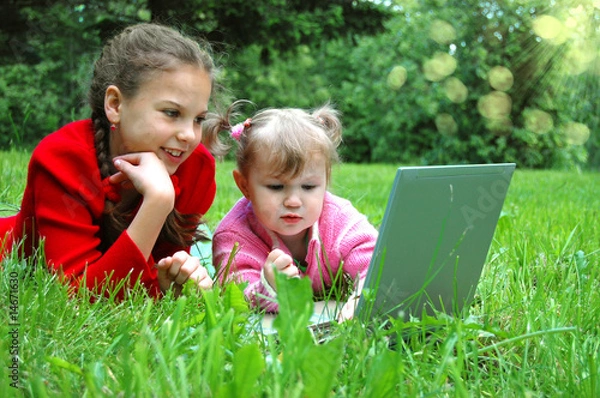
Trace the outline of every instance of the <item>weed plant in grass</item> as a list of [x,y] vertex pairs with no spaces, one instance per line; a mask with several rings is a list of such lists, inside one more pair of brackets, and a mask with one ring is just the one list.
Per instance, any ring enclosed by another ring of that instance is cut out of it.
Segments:
[[[230,285],[201,293],[186,285],[185,296],[152,301],[138,286],[120,303],[108,298],[90,300],[89,293],[70,294],[65,286],[34,261],[13,256],[4,261],[0,275],[0,334],[0,365],[5,372],[0,383],[0,396],[161,396],[184,397],[209,396],[261,397],[518,396],[600,396],[598,353],[600,346],[600,233],[597,220],[600,209],[600,174],[516,170],[470,313],[462,319],[432,318],[410,323],[392,322],[390,328],[350,321],[334,327],[331,340],[317,345],[305,327],[312,310],[310,286],[303,280],[279,280],[281,312],[275,324],[279,335],[266,337],[254,331],[255,320],[243,299],[242,286]],[[390,165],[344,165],[334,168],[331,190],[349,199],[376,225],[380,225],[396,168]],[[25,182],[27,153],[5,152],[1,154],[0,201],[9,214],[19,202]],[[207,216],[211,230],[240,196],[231,176],[232,162],[219,163],[217,200]],[[18,360],[16,388],[12,388],[13,360]],[[390,350],[390,337],[396,334],[405,336]]]

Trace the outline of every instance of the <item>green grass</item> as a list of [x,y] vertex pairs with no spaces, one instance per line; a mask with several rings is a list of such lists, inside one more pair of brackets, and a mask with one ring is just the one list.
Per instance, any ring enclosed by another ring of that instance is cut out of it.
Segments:
[[[592,397],[600,395],[598,353],[600,349],[600,234],[598,222],[600,207],[600,174],[516,170],[469,318],[426,320],[419,324],[393,324],[393,331],[414,331],[412,337],[399,343],[395,350],[388,349],[388,331],[351,321],[334,329],[335,338],[325,344],[315,344],[303,325],[310,314],[310,294],[307,284],[299,280],[281,281],[281,315],[278,321],[279,340],[263,339],[251,331],[249,314],[240,290],[235,286],[202,294],[188,288],[184,297],[151,301],[138,288],[122,303],[104,299],[91,302],[85,294],[70,297],[65,287],[41,267],[31,273],[32,263],[13,257],[4,262],[0,277],[2,300],[0,306],[0,365],[5,372],[0,383],[0,396],[128,396],[153,397],[220,396],[312,397],[329,396],[446,396],[521,397],[563,396]],[[331,190],[350,199],[376,225],[380,224],[395,171],[394,165],[345,165],[335,168]],[[18,204],[23,191],[28,153],[2,152],[0,163],[0,203]],[[218,196],[207,217],[211,229],[240,196],[231,177],[232,163],[218,163]],[[18,336],[18,392],[11,387],[12,333]],[[425,336],[424,323],[445,325]],[[11,292],[18,295],[18,310],[10,306]],[[12,314],[18,316],[18,326],[13,326]]]

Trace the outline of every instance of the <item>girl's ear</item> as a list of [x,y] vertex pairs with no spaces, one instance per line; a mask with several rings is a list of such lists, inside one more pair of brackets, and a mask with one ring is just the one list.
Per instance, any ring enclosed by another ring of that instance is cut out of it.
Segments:
[[235,169],[232,173],[236,184],[243,195],[247,198],[249,198],[248,183],[247,179],[244,176],[239,170]]
[[118,87],[114,85],[111,85],[106,88],[104,104],[105,112],[110,123],[115,124],[119,124],[121,116],[120,112],[122,101],[122,95]]

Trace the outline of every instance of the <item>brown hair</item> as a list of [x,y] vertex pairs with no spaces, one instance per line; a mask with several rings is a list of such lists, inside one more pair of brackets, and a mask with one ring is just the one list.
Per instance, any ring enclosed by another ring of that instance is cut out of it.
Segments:
[[[172,28],[153,23],[146,23],[127,27],[105,45],[99,58],[95,63],[93,75],[88,97],[95,134],[95,143],[98,162],[102,179],[110,174],[112,165],[109,148],[110,124],[104,110],[105,92],[109,85],[115,85],[127,97],[134,97],[141,85],[157,73],[172,69],[182,65],[194,65],[206,71],[211,78],[211,88],[214,92],[217,71],[207,44],[202,41],[202,45]],[[190,246],[195,240],[206,239],[197,229],[202,220],[199,214],[183,215],[174,209],[167,218],[160,235],[159,239],[181,246]],[[109,247],[129,224],[137,201],[112,203],[107,199],[104,212],[102,234],[102,248]],[[220,142],[217,131],[207,131],[203,128],[202,143],[217,157],[225,154],[227,147]]]

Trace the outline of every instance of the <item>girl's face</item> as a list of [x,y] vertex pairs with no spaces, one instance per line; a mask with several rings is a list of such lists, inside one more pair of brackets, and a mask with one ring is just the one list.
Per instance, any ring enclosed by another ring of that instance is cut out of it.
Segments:
[[288,246],[293,239],[304,239],[305,233],[320,217],[327,187],[327,178],[325,157],[321,155],[314,155],[300,174],[296,178],[275,177],[276,173],[272,172],[267,157],[259,157],[253,166],[249,168],[248,176],[244,177],[238,170],[234,171],[234,179],[245,197],[251,201],[254,212],[258,220],[267,228],[275,232]]
[[203,69],[190,65],[183,65],[177,69],[161,72],[144,82],[134,97],[126,98],[116,86],[110,86],[107,90],[105,98],[105,108],[109,121],[118,127],[111,133],[110,150],[112,157],[133,152],[153,152],[161,159],[170,175],[174,174],[177,169],[190,155],[202,140],[202,123],[208,110],[208,104],[211,92],[211,78]]

